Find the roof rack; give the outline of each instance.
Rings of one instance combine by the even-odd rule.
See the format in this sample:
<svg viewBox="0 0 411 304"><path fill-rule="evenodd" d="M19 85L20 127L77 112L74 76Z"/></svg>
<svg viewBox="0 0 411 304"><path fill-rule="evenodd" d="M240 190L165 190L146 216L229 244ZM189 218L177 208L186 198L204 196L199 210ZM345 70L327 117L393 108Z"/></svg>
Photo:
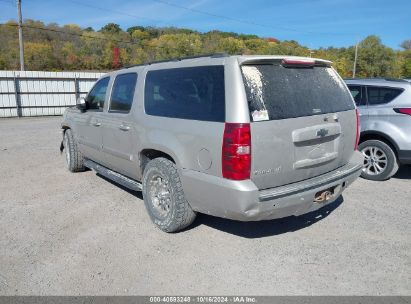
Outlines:
<svg viewBox="0 0 411 304"><path fill-rule="evenodd" d="M189 56L178 58L178 60L192 59L205 57L218 58L226 57L230 56L229 54L225 53L211 53L209 54L205 54L199 55Z"/></svg>
<svg viewBox="0 0 411 304"><path fill-rule="evenodd" d="M385 78L386 81L390 81L403 82L408 82L408 81L404 79L390 78Z"/></svg>
<svg viewBox="0 0 411 304"><path fill-rule="evenodd" d="M140 64L124 66L124 68L130 68L134 67L150 65L160 63L171 62L175 62L189 59L204 58L204 57L219 58L227 57L230 55L226 53L212 53L210 54L206 54L190 56L175 58L164 60L152 61Z"/></svg>
<svg viewBox="0 0 411 304"><path fill-rule="evenodd" d="M364 80L379 81L383 81L400 82L408 82L408 81L404 79L390 78L385 78L378 77L374 78L344 78L344 80Z"/></svg>

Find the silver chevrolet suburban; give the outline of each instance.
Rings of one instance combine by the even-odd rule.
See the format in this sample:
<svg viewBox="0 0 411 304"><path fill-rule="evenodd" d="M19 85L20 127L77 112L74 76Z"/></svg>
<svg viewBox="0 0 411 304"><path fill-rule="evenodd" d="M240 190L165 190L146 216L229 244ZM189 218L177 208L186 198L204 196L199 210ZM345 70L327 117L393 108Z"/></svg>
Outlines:
<svg viewBox="0 0 411 304"><path fill-rule="evenodd" d="M336 200L345 188L361 174L364 156L358 151L359 129L358 114L352 97L346 85L327 60L285 56L232 56L216 54L139 65L109 73L98 80L86 97L78 100L77 106L66 110L62 123L63 135L61 150L65 152L68 169L73 173L90 168L121 185L143 193L144 202L150 218L162 231L173 232L183 229L193 222L197 212L243 221L257 221L303 214L317 209Z"/></svg>

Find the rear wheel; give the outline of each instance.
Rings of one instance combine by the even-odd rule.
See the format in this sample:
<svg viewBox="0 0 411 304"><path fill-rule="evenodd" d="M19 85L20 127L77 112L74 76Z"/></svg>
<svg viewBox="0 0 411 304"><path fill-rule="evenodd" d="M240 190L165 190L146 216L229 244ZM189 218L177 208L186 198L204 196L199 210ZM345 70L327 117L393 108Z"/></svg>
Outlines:
<svg viewBox="0 0 411 304"><path fill-rule="evenodd" d="M175 232L183 229L191 224L195 220L196 214L191 208L184 195L181 181L175 164L166 158L155 158L146 165L143 176L143 196L145 205L149 215L154 224L162 230L166 232Z"/></svg>
<svg viewBox="0 0 411 304"><path fill-rule="evenodd" d="M359 149L362 153L364 157L364 164L361 176L366 179L378 181L382 181L388 179L392 176L397 172L399 167L397 158L392 148L384 142L379 140L367 140L359 145Z"/></svg>
<svg viewBox="0 0 411 304"><path fill-rule="evenodd" d="M70 172L80 172L85 170L84 164L84 159L82 153L79 151L77 143L75 139L71 130L72 129L67 129L64 134L64 146L65 150L66 162L67 167Z"/></svg>

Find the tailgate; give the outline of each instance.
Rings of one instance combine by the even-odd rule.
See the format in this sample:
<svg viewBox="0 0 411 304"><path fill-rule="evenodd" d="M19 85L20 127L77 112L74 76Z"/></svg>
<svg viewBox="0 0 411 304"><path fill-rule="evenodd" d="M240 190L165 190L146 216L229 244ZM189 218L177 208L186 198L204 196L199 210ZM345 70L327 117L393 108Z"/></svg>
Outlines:
<svg viewBox="0 0 411 304"><path fill-rule="evenodd" d="M275 61L270 63L243 65L242 70L250 112L252 147L252 163L251 178L260 190L292 183L317 176L336 169L348 163L354 151L356 131L356 118L355 109L351 95L336 72L330 67L321 65L303 66L283 66L281 62Z"/></svg>

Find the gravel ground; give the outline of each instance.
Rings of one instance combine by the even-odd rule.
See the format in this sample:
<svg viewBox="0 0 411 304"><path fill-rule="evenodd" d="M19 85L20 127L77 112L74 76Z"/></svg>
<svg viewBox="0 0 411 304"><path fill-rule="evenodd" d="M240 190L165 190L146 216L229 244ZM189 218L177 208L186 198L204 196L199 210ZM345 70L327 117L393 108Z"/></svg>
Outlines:
<svg viewBox="0 0 411 304"><path fill-rule="evenodd" d="M64 158L58 151L61 135L59 125L61 118L0 119L0 295L171 295L181 294L190 295L231 294L254 295L411 295L411 186L411 166L403 167L395 177L385 182L373 182L360 179L347 190L339 201L317 212L303 216L263 222L243 223L201 215L190 229L178 234L166 234L155 228L150 221L139 193L130 192L115 185L92 172L73 174L66 171Z"/></svg>

